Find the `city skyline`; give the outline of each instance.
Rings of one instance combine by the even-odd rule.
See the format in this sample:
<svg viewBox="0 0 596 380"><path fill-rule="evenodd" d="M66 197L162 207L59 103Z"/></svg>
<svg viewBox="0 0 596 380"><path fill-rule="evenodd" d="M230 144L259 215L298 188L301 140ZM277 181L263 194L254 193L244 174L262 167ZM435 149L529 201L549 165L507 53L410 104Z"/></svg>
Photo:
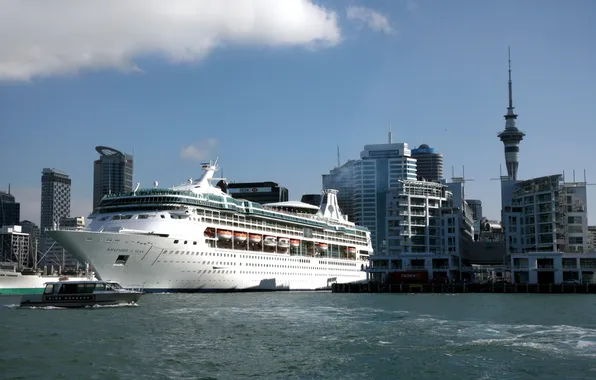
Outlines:
<svg viewBox="0 0 596 380"><path fill-rule="evenodd" d="M70 59L69 46L47 45L48 51L67 58L58 71L14 54L26 73L10 69L11 56L0 55L0 102L3 106L1 125L9 126L4 136L12 142L0 152L0 160L11 163L0 170L3 191L12 183L12 193L21 205L21 218L39 223L39 170L50 166L67 172L72 179L71 215L86 216L92 207L94 146L106 145L125 152L135 152L134 182L150 188L155 180L168 187L200 174L199 162L219 156L225 177L234 182L272 180L289 189L291 200L320 190L320 176L336 166L336 145L340 147L342 162L357 158L364 145L382 143L391 124L395 141L415 147L425 143L444 154L444 176L460 176L464 165L466 176L475 180L466 184L468 198L482 199L484 213L491 219L500 219L500 183L492 179L507 172L498 132L504 129L503 115L508 105L507 46L511 46L517 126L527 134L522 142L518 180L564 172L568 182L575 168L577 180L583 180L583 170L587 169L588 182L596 182L596 174L586 163L596 161L590 146L593 134L588 127L596 121L591 112L590 95L596 81L596 54L581 43L596 34L596 27L590 22L596 6L585 0L566 5L553 1L487 4L459 0L448 5L423 2L314 2L296 1L309 9L300 21L301 35L275 23L277 33L288 37L280 43L272 35L262 38L254 30L247 41L240 36L222 36L227 43L189 58L185 63L171 62L170 52L158 45L146 52L131 51L135 70L121 70L127 62L110 62L88 67ZM596 209L594 186L588 188L588 213L593 225ZM279 5L274 17L294 17L284 5ZM88 40L91 55L104 53L103 46Z"/></svg>

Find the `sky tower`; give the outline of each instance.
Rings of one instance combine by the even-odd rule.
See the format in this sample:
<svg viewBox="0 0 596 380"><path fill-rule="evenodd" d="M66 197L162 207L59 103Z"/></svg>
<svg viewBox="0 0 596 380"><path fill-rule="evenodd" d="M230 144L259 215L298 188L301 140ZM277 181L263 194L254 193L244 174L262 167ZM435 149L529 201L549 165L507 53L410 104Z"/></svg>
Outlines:
<svg viewBox="0 0 596 380"><path fill-rule="evenodd" d="M519 145L525 135L525 134L516 127L516 120L518 115L514 113L514 109L512 97L511 61L510 56L510 48L508 53L509 63L509 74L508 87L509 101L507 109L507 113L504 117L506 121L505 129L501 132L498 135L504 146L505 158L508 176L512 180L517 180L517 175L519 163Z"/></svg>

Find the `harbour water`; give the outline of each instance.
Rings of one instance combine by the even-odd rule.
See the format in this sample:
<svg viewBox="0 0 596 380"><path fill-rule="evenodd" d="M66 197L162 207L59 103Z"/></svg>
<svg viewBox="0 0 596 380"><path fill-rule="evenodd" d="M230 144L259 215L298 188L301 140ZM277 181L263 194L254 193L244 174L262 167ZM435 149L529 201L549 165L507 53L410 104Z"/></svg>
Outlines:
<svg viewBox="0 0 596 380"><path fill-rule="evenodd" d="M0 379L246 379L482 379L596 379L596 298L590 295L496 294L357 294L299 293L195 294L159 294L143 296L138 306L84 309L80 310L1 308Z"/></svg>

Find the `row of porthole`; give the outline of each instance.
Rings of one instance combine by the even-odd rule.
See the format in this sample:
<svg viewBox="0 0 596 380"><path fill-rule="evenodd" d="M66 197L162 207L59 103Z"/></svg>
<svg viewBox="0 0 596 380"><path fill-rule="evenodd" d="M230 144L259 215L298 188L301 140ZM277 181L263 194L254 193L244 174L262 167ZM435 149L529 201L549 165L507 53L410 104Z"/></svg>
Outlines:
<svg viewBox="0 0 596 380"><path fill-rule="evenodd" d="M189 264L212 265L228 265L233 266L236 264L232 262L223 262L199 261L178 261L169 260L171 261L163 260L157 260L156 263L172 263ZM327 270L327 268L313 267L286 266L278 265L270 265L251 263L244 263L246 267L247 266L259 266L284 268L288 268L306 270ZM360 271L357 269L339 268L335 268L332 270L339 271L343 271L347 272L356 271ZM243 264L239 263L240 267Z"/></svg>

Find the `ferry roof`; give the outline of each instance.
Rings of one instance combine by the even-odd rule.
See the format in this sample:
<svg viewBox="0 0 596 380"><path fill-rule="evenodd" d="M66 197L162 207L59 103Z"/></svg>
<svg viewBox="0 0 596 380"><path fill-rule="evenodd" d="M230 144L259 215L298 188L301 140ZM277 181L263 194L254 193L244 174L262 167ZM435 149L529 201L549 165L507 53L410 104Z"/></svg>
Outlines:
<svg viewBox="0 0 596 380"><path fill-rule="evenodd" d="M269 203L265 204L265 206L270 207L277 207L296 208L300 208L314 210L319 210L319 207L314 205L298 201L287 201L283 202Z"/></svg>

